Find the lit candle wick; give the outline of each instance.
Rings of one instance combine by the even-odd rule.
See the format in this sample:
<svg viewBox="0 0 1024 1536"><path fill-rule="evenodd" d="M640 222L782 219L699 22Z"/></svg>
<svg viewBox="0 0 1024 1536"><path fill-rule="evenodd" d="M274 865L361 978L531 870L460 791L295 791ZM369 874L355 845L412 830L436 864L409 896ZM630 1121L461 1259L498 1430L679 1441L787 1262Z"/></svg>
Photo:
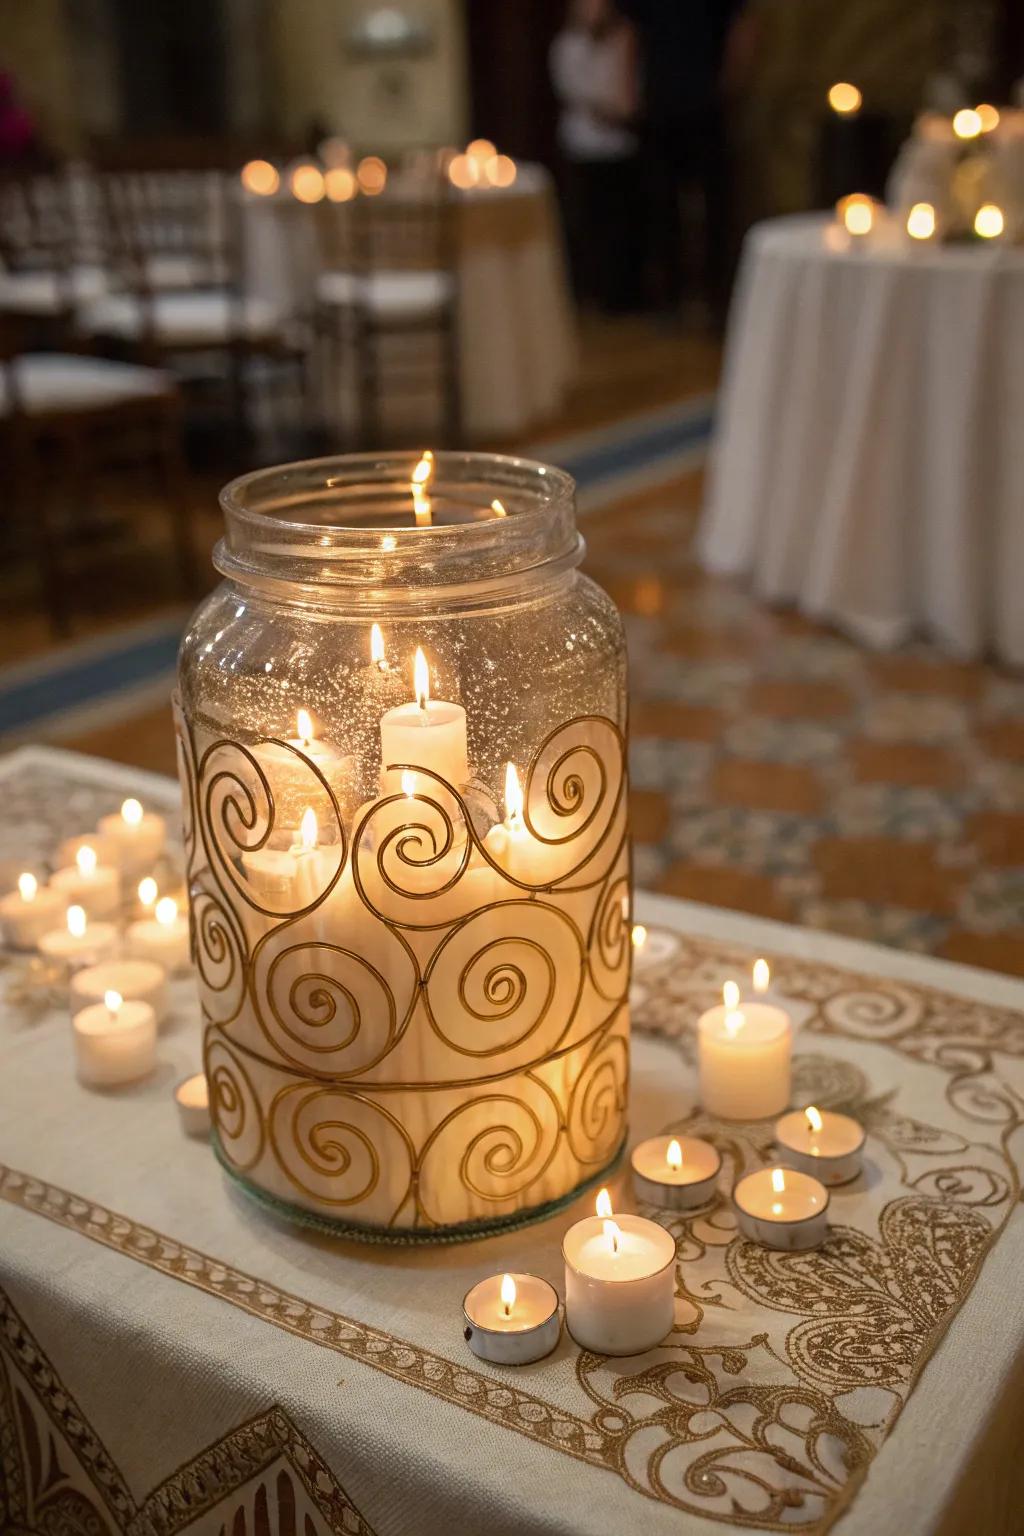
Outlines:
<svg viewBox="0 0 1024 1536"><path fill-rule="evenodd" d="M427 449L413 471L410 488L413 497L415 521L417 526L429 526L432 522L432 514L431 501L426 489L432 478L434 467L433 453Z"/></svg>
<svg viewBox="0 0 1024 1536"><path fill-rule="evenodd" d="M805 1116L809 1135L813 1135L821 1132L823 1126L823 1122L820 1113L815 1106L808 1106L805 1111Z"/></svg>
<svg viewBox="0 0 1024 1536"><path fill-rule="evenodd" d="M104 997L104 1002L112 1022L116 1020L122 1005L123 1001L122 995L115 990L106 990Z"/></svg>
<svg viewBox="0 0 1024 1536"><path fill-rule="evenodd" d="M603 1230L604 1236L608 1239L613 1255L618 1254L618 1247L621 1231L616 1222L610 1219L603 1222Z"/></svg>
<svg viewBox="0 0 1024 1536"><path fill-rule="evenodd" d="M502 1278L500 1289L500 1296L505 1318L509 1317L516 1300L517 1292L515 1282L512 1276L506 1273Z"/></svg>
<svg viewBox="0 0 1024 1536"><path fill-rule="evenodd" d="M298 851L305 853L311 852L316 848L318 833L317 819L313 807L308 807L303 814L300 825L300 846Z"/></svg>
<svg viewBox="0 0 1024 1536"><path fill-rule="evenodd" d="M297 734L303 747L308 747L312 741L314 733L312 719L308 711L300 708L297 713Z"/></svg>
<svg viewBox="0 0 1024 1536"><path fill-rule="evenodd" d="M382 673L388 671L385 655L383 636L379 624L373 622L371 626L370 641L371 663Z"/></svg>
<svg viewBox="0 0 1024 1536"><path fill-rule="evenodd" d="M752 980L755 993L762 994L767 992L770 981L770 970L766 960L759 958L755 962L753 967Z"/></svg>
<svg viewBox="0 0 1024 1536"><path fill-rule="evenodd" d="M421 648L417 647L414 660L414 693L420 713L421 724L427 724L429 713L428 708L430 696L429 671L424 654Z"/></svg>
<svg viewBox="0 0 1024 1536"><path fill-rule="evenodd" d="M667 1166L674 1171L681 1169L683 1161L682 1150L678 1139L672 1139L669 1144L666 1155Z"/></svg>
<svg viewBox="0 0 1024 1536"><path fill-rule="evenodd" d="M505 825L510 832L521 833L524 829L523 806L523 794L515 766L510 762L506 766L505 789Z"/></svg>

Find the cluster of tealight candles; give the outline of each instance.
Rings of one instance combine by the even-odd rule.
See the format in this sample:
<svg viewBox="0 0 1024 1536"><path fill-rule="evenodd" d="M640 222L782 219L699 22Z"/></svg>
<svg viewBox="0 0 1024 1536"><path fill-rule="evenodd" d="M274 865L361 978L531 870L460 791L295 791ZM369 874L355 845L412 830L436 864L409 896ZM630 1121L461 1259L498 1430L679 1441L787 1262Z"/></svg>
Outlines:
<svg viewBox="0 0 1024 1536"><path fill-rule="evenodd" d="M55 872L45 884L31 870L20 873L15 890L0 899L0 919L6 944L15 950L34 951L56 968L68 985L76 1072L84 1085L109 1087L130 1083L149 1075L156 1065L157 1031L168 1010L167 978L189 967L189 924L172 895L162 896L152 873L164 853L167 838L164 818L128 797L118 812L102 817L93 833L67 839L57 848Z"/></svg>
<svg viewBox="0 0 1024 1536"><path fill-rule="evenodd" d="M728 1122L773 1119L778 1163L743 1175L731 1193L738 1230L748 1239L774 1249L797 1251L817 1247L826 1236L830 1188L854 1180L861 1171L865 1132L852 1117L811 1106L790 1111L792 1020L780 1001L768 1001L770 970L762 959L753 968L753 997L744 1000L736 981L725 982L722 1003L704 1012L697 1024L700 1097L705 1112ZM572 1225L563 1241L566 1328L579 1345L596 1353L619 1356L641 1353L662 1343L674 1324L676 1244L661 1223L639 1215L614 1213L607 1189L600 1190L595 1214ZM542 1358L557 1346L560 1328L559 1301L553 1286L533 1275L509 1274L483 1279L464 1298L465 1338L480 1359L517 1365ZM631 1153L633 1189L638 1200L667 1212L707 1210L717 1198L723 1158L714 1144L696 1137L665 1135L642 1141ZM641 956L649 940L645 929L634 929L634 946Z"/></svg>

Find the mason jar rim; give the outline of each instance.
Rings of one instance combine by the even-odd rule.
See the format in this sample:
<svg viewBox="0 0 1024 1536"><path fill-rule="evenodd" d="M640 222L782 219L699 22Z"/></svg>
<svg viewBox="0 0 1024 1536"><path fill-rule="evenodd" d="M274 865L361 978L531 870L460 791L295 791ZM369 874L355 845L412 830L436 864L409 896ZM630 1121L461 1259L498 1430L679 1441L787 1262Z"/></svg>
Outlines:
<svg viewBox="0 0 1024 1536"><path fill-rule="evenodd" d="M256 587L287 584L296 600L330 601L332 592L362 605L422 599L440 589L451 596L491 597L578 565L584 549L575 524L575 481L566 471L529 458L470 451L437 450L423 493L430 506L431 523L417 526L412 478L423 452L407 451L325 456L252 471L229 482L220 494L226 529L213 561L220 573Z"/></svg>

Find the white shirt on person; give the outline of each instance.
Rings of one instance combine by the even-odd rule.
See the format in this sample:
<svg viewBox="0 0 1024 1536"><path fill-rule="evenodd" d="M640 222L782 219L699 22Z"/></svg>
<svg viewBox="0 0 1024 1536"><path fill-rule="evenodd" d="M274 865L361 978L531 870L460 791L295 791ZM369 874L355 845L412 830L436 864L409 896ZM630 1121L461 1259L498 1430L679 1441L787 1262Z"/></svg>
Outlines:
<svg viewBox="0 0 1024 1536"><path fill-rule="evenodd" d="M619 28L599 38L581 29L566 28L553 41L550 54L550 70L554 89L562 107L558 128L559 145L570 160L584 161L625 159L636 153L639 144L635 132L621 121L631 109L632 88L629 76L628 35Z"/></svg>

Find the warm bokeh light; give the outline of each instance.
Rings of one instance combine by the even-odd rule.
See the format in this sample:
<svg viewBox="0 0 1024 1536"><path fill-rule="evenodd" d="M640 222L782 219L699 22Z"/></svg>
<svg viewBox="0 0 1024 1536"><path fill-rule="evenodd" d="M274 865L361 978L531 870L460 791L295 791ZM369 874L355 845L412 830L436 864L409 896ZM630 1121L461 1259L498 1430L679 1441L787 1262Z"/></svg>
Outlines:
<svg viewBox="0 0 1024 1536"><path fill-rule="evenodd" d="M484 175L489 184L497 188L505 189L512 186L515 182L518 174L515 162L511 157L503 154L493 157L484 163Z"/></svg>
<svg viewBox="0 0 1024 1536"><path fill-rule="evenodd" d="M994 105L987 103L981 103L976 106L975 111L981 123L981 132L986 134L992 132L1000 125L1000 112Z"/></svg>
<svg viewBox="0 0 1024 1536"><path fill-rule="evenodd" d="M98 861L96 850L90 845L84 844L78 850L76 854L76 862L79 873L86 878L92 877L96 872Z"/></svg>
<svg viewBox="0 0 1024 1536"><path fill-rule="evenodd" d="M760 994L767 992L770 982L770 969L767 961L760 957L754 964L752 974L752 980L754 991Z"/></svg>
<svg viewBox="0 0 1024 1536"><path fill-rule="evenodd" d="M597 1196L596 1201L596 1213L598 1217L603 1219L611 1217L612 1213L612 1204L609 1192L606 1187L602 1187Z"/></svg>
<svg viewBox="0 0 1024 1536"><path fill-rule="evenodd" d="M86 912L82 906L75 904L68 907L66 919L68 932L72 937L80 938L85 935L87 924Z"/></svg>
<svg viewBox="0 0 1024 1536"><path fill-rule="evenodd" d="M307 746L313 738L314 730L311 715L304 707L297 710L297 720L296 729L298 737L303 746Z"/></svg>
<svg viewBox="0 0 1024 1536"><path fill-rule="evenodd" d="M862 94L858 87L848 82L837 82L831 86L828 92L828 103L832 110L841 116L848 116L855 115L860 109L863 99Z"/></svg>
<svg viewBox="0 0 1024 1536"><path fill-rule="evenodd" d="M289 181L291 192L298 201L307 204L314 204L322 200L325 194L324 178L320 170L314 165L306 163L296 166L290 173Z"/></svg>
<svg viewBox="0 0 1024 1536"><path fill-rule="evenodd" d="M731 1012L738 1008L740 1000L740 990L736 982L732 980L727 980L723 986L723 1003L726 1010Z"/></svg>
<svg viewBox="0 0 1024 1536"><path fill-rule="evenodd" d="M356 173L356 177L360 191L367 196L376 196L384 191L387 183L388 171L386 164L379 156L367 156L360 161Z"/></svg>
<svg viewBox="0 0 1024 1536"><path fill-rule="evenodd" d="M502 1276L500 1287L500 1297L505 1316L509 1317L516 1301L517 1293L516 1285L513 1277L507 1273Z"/></svg>
<svg viewBox="0 0 1024 1536"><path fill-rule="evenodd" d="M26 872L19 875L17 883L19 894L23 902L30 903L35 900L38 890L38 880L32 873Z"/></svg>
<svg viewBox="0 0 1024 1536"><path fill-rule="evenodd" d="M137 826L141 824L144 814L142 804L136 798L128 798L122 804L120 813L123 820L129 826Z"/></svg>
<svg viewBox="0 0 1024 1536"><path fill-rule="evenodd" d="M143 907L148 908L155 906L158 895L158 888L156 880L149 875L140 881L137 890L138 900Z"/></svg>
<svg viewBox="0 0 1024 1536"><path fill-rule="evenodd" d="M666 1161L669 1168L674 1171L678 1171L682 1166L683 1159L682 1150L679 1141L673 1138L669 1144L666 1155Z"/></svg>
<svg viewBox="0 0 1024 1536"><path fill-rule="evenodd" d="M523 794L518 774L514 764L509 762L506 767L504 798L506 824L511 828L521 828L523 824Z"/></svg>
<svg viewBox="0 0 1024 1536"><path fill-rule="evenodd" d="M977 235L986 239L998 238L1004 231L1004 217L1002 211L998 205L988 203L979 208L974 220L974 230Z"/></svg>
<svg viewBox="0 0 1024 1536"><path fill-rule="evenodd" d="M241 181L245 190L258 196L270 196L278 191L280 184L280 177L276 168L269 161L257 159L246 163L241 172Z"/></svg>
<svg viewBox="0 0 1024 1536"><path fill-rule="evenodd" d="M976 110L968 108L963 108L956 112L952 120L953 131L958 138L965 140L976 138L982 131L982 118Z"/></svg>
<svg viewBox="0 0 1024 1536"><path fill-rule="evenodd" d="M647 942L648 931L645 925L637 923L633 926L631 936L633 947L638 950L642 949Z"/></svg>
<svg viewBox="0 0 1024 1536"><path fill-rule="evenodd" d="M471 141L467 146L466 154L472 159L483 162L489 161L495 158L497 154L496 145L487 139L481 138Z"/></svg>
<svg viewBox="0 0 1024 1536"><path fill-rule="evenodd" d="M116 1017L123 1004L123 998L121 994L115 990L111 989L104 992L104 1002L108 1011L112 1016Z"/></svg>
<svg viewBox="0 0 1024 1536"><path fill-rule="evenodd" d="M425 711L430 698L430 690L429 669L422 648L417 647L414 658L414 695L419 708Z"/></svg>
<svg viewBox="0 0 1024 1536"><path fill-rule="evenodd" d="M621 1238L621 1230L615 1221L610 1219L603 1222L603 1234L609 1244L613 1254L617 1254L619 1249L619 1242Z"/></svg>
<svg viewBox="0 0 1024 1536"><path fill-rule="evenodd" d="M356 176L348 167L339 166L328 169L324 176L324 188L327 199L337 203L347 202L354 198L359 190Z"/></svg>
<svg viewBox="0 0 1024 1536"><path fill-rule="evenodd" d="M177 902L171 897L163 897L156 904L154 914L157 922L164 926L168 926L174 923L178 915Z"/></svg>
<svg viewBox="0 0 1024 1536"><path fill-rule="evenodd" d="M932 204L925 202L914 203L908 212L906 228L910 237L916 240L927 240L934 236L936 228L935 210Z"/></svg>
<svg viewBox="0 0 1024 1536"><path fill-rule="evenodd" d="M840 200L836 206L836 210L849 234L856 236L864 236L870 232L874 223L874 205L871 197L861 193L854 193Z"/></svg>
<svg viewBox="0 0 1024 1536"><path fill-rule="evenodd" d="M823 1125L821 1114L814 1105L806 1107L805 1116L808 1123L809 1132L813 1134L820 1133Z"/></svg>
<svg viewBox="0 0 1024 1536"><path fill-rule="evenodd" d="M458 154L452 160L448 168L448 175L452 185L461 190L468 190L478 185L481 179L481 170L479 162L471 159L467 154Z"/></svg>

